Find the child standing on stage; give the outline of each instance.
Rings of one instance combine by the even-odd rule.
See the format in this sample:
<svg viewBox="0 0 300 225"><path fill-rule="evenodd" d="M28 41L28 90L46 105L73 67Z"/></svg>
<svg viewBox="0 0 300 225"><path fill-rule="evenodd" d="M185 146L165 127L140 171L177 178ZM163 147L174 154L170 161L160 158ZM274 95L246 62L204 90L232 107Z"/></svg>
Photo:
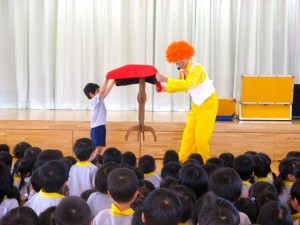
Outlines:
<svg viewBox="0 0 300 225"><path fill-rule="evenodd" d="M107 88L108 82L108 80L106 79L100 91L100 86L94 83L89 83L85 86L84 91L84 92L88 99L91 99L89 103L89 106L91 110L91 138L96 146L96 151L99 155L100 154L102 150L102 148L106 146L106 117L107 111L104 100L105 98L110 92L112 88L115 83L113 79Z"/></svg>

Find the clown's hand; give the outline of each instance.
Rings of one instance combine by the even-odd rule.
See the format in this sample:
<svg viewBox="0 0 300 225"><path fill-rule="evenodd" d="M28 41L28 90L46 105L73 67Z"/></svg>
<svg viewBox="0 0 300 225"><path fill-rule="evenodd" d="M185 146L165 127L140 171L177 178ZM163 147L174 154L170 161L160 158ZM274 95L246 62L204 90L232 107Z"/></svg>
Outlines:
<svg viewBox="0 0 300 225"><path fill-rule="evenodd" d="M168 80L169 79L165 76L159 73L157 73L156 76L157 81L162 82L167 82Z"/></svg>

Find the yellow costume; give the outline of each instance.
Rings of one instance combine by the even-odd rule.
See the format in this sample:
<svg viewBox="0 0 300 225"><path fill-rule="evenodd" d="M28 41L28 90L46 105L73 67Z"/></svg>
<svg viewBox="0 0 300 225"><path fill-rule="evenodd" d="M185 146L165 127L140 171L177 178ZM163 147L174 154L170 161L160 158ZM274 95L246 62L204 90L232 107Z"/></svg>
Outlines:
<svg viewBox="0 0 300 225"><path fill-rule="evenodd" d="M180 162L183 162L187 160L190 154L197 152L202 155L204 162L206 162L210 157L209 143L212 135L215 123L218 106L218 99L214 88L211 82L208 78L205 71L201 65L191 61L189 61L187 67L179 72L179 79L169 78L165 87L165 91L169 93L180 92L185 92L189 91L193 100L193 103L190 111L187 117L187 123L183 135L179 155Z"/></svg>

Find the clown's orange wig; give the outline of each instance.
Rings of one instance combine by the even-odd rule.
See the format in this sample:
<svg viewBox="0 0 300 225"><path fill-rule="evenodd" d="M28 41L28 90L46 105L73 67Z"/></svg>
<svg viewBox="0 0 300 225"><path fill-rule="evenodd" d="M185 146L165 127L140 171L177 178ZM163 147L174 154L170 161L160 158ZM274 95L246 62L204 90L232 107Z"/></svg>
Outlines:
<svg viewBox="0 0 300 225"><path fill-rule="evenodd" d="M194 54L194 49L190 44L186 42L181 40L181 41L171 43L168 47L166 51L166 57L168 62L170 63L178 61L178 60L187 59L191 58Z"/></svg>

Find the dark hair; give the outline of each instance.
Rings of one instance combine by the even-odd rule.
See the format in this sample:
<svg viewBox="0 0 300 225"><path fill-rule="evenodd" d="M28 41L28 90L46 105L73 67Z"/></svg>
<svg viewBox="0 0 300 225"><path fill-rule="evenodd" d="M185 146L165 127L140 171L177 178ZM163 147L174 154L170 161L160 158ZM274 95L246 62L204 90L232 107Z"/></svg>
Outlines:
<svg viewBox="0 0 300 225"><path fill-rule="evenodd" d="M24 154L24 158L30 157L34 159L35 162L38 156L42 151L42 149L38 147L31 147L26 149Z"/></svg>
<svg viewBox="0 0 300 225"><path fill-rule="evenodd" d="M41 189L40 183L39 180L39 172L38 174L39 168L37 168L32 174L30 180L30 182L32 187L36 193L40 191Z"/></svg>
<svg viewBox="0 0 300 225"><path fill-rule="evenodd" d="M55 211L55 220L57 224L58 225L90 225L90 224L92 220L92 215L91 210L87 203L81 198L76 196L70 196L65 198L60 202Z"/></svg>
<svg viewBox="0 0 300 225"><path fill-rule="evenodd" d="M122 163L125 163L133 167L136 167L137 163L137 161L136 163L137 159L134 153L130 151L125 151L127 152L123 153L122 158Z"/></svg>
<svg viewBox="0 0 300 225"><path fill-rule="evenodd" d="M223 153L219 155L219 158L223 161L224 167L231 167L232 169L233 165L233 161L235 158L233 154L228 152L229 153Z"/></svg>
<svg viewBox="0 0 300 225"><path fill-rule="evenodd" d="M262 192L267 191L272 193L277 196L278 194L278 192L276 188L271 184L267 182L260 181L258 182L254 182L256 183L252 184L249 190L249 198L252 198L257 199L257 198Z"/></svg>
<svg viewBox="0 0 300 225"><path fill-rule="evenodd" d="M77 162L76 158L72 156L66 156L63 158L65 158L69 159L72 163L72 165L75 165Z"/></svg>
<svg viewBox="0 0 300 225"><path fill-rule="evenodd" d="M216 165L212 163L207 163L203 165L203 168L206 172L208 176L208 177L217 169L218 169Z"/></svg>
<svg viewBox="0 0 300 225"><path fill-rule="evenodd" d="M91 155L95 150L95 145L91 139L87 138L80 138L82 139L77 139L73 147L73 150L77 158L81 161L85 161L89 159Z"/></svg>
<svg viewBox="0 0 300 225"><path fill-rule="evenodd" d="M80 196L81 198L87 202L88 199L92 193L96 192L96 190L94 189L90 189L83 191Z"/></svg>
<svg viewBox="0 0 300 225"><path fill-rule="evenodd" d="M131 205L130 207L134 209L135 210L141 207L142 207L143 202L146 197L151 191L155 190L155 188L153 184L150 181L146 180L139 180L138 195L137 197Z"/></svg>
<svg viewBox="0 0 300 225"><path fill-rule="evenodd" d="M249 150L244 153L244 154L251 158L253 158L257 153L258 152L251 150Z"/></svg>
<svg viewBox="0 0 300 225"><path fill-rule="evenodd" d="M164 155L163 158L163 166L170 162L180 163L179 162L179 157L178 153L174 150L170 149L171 150L167 150Z"/></svg>
<svg viewBox="0 0 300 225"><path fill-rule="evenodd" d="M300 201L300 179L299 179L295 181L292 186L290 193L291 199L294 200L296 198L299 203Z"/></svg>
<svg viewBox="0 0 300 225"><path fill-rule="evenodd" d="M191 189L183 185L174 185L169 188L177 193L182 205L181 212L181 217L180 222L183 223L187 222L190 218L191 219L192 214L192 210L194 205L197 200L197 197L194 191Z"/></svg>
<svg viewBox="0 0 300 225"><path fill-rule="evenodd" d="M204 169L199 165L194 163L185 163L181 168L179 172L179 183L188 187L192 189L195 193L197 197L198 198L205 194L207 191L208 176Z"/></svg>
<svg viewBox="0 0 300 225"><path fill-rule="evenodd" d="M99 166L103 164L103 156L98 154L96 154L95 158L90 162L95 165L95 166L99 168Z"/></svg>
<svg viewBox="0 0 300 225"><path fill-rule="evenodd" d="M192 159L196 160L199 165L203 165L204 163L202 155L198 153L193 153L189 155L188 160Z"/></svg>
<svg viewBox="0 0 300 225"><path fill-rule="evenodd" d="M284 184L284 181L287 181L288 179L289 174L294 175L294 167L297 165L299 165L299 161L300 159L296 157L290 157L282 160L279 165L279 174L277 178L275 179L274 184L278 192L279 195L280 193L281 195Z"/></svg>
<svg viewBox="0 0 300 225"><path fill-rule="evenodd" d="M236 201L235 202L234 204L238 211L241 212L245 213L249 218L251 222L251 223L255 223L259 212L259 208L257 204L254 199L250 198L241 197L241 198Z"/></svg>
<svg viewBox="0 0 300 225"><path fill-rule="evenodd" d="M86 85L83 90L84 92L84 93L88 99L92 99L91 98L89 93L95 94L96 90L100 88L100 86L94 83L90 83L86 84Z"/></svg>
<svg viewBox="0 0 300 225"><path fill-rule="evenodd" d="M162 169L161 171L161 175L162 179L163 179L168 176L171 176L177 179L178 179L178 175L180 168L181 170L181 165L178 163L174 162L170 162L166 164L165 164Z"/></svg>
<svg viewBox="0 0 300 225"><path fill-rule="evenodd" d="M270 172L272 175L272 179L275 180L276 178L276 174L272 172L271 165L272 160L271 160L270 156L264 153L260 152L255 155L258 156L259 156L265 159L266 163L266 170L268 171L268 175Z"/></svg>
<svg viewBox="0 0 300 225"><path fill-rule="evenodd" d="M68 179L69 174L69 170L68 165L64 162L60 160L54 160L46 163L41 167L40 168L38 172L40 185L44 191L48 193L59 192L63 185Z"/></svg>
<svg viewBox="0 0 300 225"><path fill-rule="evenodd" d="M3 200L6 195L8 198L13 198L14 196L13 182L13 178L11 174L10 170L7 165L2 162L0 162L0 202L1 204Z"/></svg>
<svg viewBox="0 0 300 225"><path fill-rule="evenodd" d="M122 160L122 154L120 150L118 148L114 147L109 147L111 148L108 148L104 151L103 156L103 163L110 162L112 161L117 163L120 164Z"/></svg>
<svg viewBox="0 0 300 225"><path fill-rule="evenodd" d="M262 207L262 208L259 213L256 223L266 225L292 225L293 221L289 211L283 204L277 201L272 201L267 203Z"/></svg>
<svg viewBox="0 0 300 225"><path fill-rule="evenodd" d="M0 152L5 151L3 152L8 152L9 154L10 150L10 147L6 144L0 144Z"/></svg>
<svg viewBox="0 0 300 225"><path fill-rule="evenodd" d="M223 168L224 167L224 163L223 162L220 158L214 157L210 158L205 162L207 163L211 163L215 164L217 168Z"/></svg>
<svg viewBox="0 0 300 225"><path fill-rule="evenodd" d="M31 176L34 166L34 159L32 158L21 158L16 161L14 165L13 176L20 176L21 180L18 189L21 190L25 184L25 180L24 180L28 175L28 173L30 177Z"/></svg>
<svg viewBox="0 0 300 225"><path fill-rule="evenodd" d="M105 163L97 170L95 178L95 187L97 190L98 191L103 194L107 194L107 179L110 172L120 167L119 166L117 163L113 162L107 162L109 163Z"/></svg>
<svg viewBox="0 0 300 225"><path fill-rule="evenodd" d="M212 173L208 180L208 189L212 191L217 195L226 199L232 202L236 201L241 195L242 189L242 182L238 174L234 169L230 168L222 168L218 169Z"/></svg>
<svg viewBox="0 0 300 225"><path fill-rule="evenodd" d="M9 211L3 216L0 222L1 225L17 225L39 225L41 224L39 219L37 215L34 210L28 207L24 206L20 206Z"/></svg>
<svg viewBox="0 0 300 225"><path fill-rule="evenodd" d="M121 203L126 203L133 199L135 193L137 192L138 188L138 179L135 173L132 171L126 168L117 168L109 173L107 181L107 185L109 194L111 196L114 201Z"/></svg>
<svg viewBox="0 0 300 225"><path fill-rule="evenodd" d="M5 151L0 151L0 161L4 163L10 168L11 168L12 164L12 157L10 153Z"/></svg>
<svg viewBox="0 0 300 225"><path fill-rule="evenodd" d="M296 151L289 151L286 156L286 158L291 157L300 157L300 151L294 150Z"/></svg>
<svg viewBox="0 0 300 225"><path fill-rule="evenodd" d="M132 225L145 225L142 221L142 212L143 212L141 207L139 207L135 209L132 217Z"/></svg>
<svg viewBox="0 0 300 225"><path fill-rule="evenodd" d="M229 201L225 199L219 197L215 197L215 199L212 199L213 201L206 204L200 209L198 216L198 224L205 225L236 225L240 224L240 216L238 211L233 204Z"/></svg>
<svg viewBox="0 0 300 225"><path fill-rule="evenodd" d="M43 151L39 154L38 155L36 160L35 167L36 168L40 167L47 162L52 160L56 160L60 159L59 155L58 155L56 150L48 149L47 149Z"/></svg>
<svg viewBox="0 0 300 225"><path fill-rule="evenodd" d="M150 173L155 171L156 167L155 160L153 157L154 156L148 155L144 155L139 159L138 163L138 167L142 170L144 174Z"/></svg>
<svg viewBox="0 0 300 225"><path fill-rule="evenodd" d="M169 188L174 185L179 185L179 183L178 179L175 178L170 176L167 176L161 181L160 186L162 188Z"/></svg>
<svg viewBox="0 0 300 225"><path fill-rule="evenodd" d="M13 152L16 158L19 159L24 157L24 154L26 150L27 149L31 147L32 147L29 143L25 142L20 142L14 146L14 148Z"/></svg>
<svg viewBox="0 0 300 225"><path fill-rule="evenodd" d="M250 179L254 171L255 163L254 165L254 160L246 155L240 155L235 158L233 162L233 167L239 175L241 179L241 180L246 181Z"/></svg>
<svg viewBox="0 0 300 225"><path fill-rule="evenodd" d="M54 217L55 215L56 206L51 206L53 207L50 207L45 210L41 213L40 213L39 217L41 225L56 225L56 222Z"/></svg>
<svg viewBox="0 0 300 225"><path fill-rule="evenodd" d="M267 176L269 172L269 167L265 158L261 156L257 155L256 154L253 158L254 162L255 162L254 173L257 178L262 178L267 177Z"/></svg>
<svg viewBox="0 0 300 225"><path fill-rule="evenodd" d="M180 214L182 205L178 196L174 191L163 188L155 190L148 194L143 203L143 211L146 225L178 225L180 220Z"/></svg>

